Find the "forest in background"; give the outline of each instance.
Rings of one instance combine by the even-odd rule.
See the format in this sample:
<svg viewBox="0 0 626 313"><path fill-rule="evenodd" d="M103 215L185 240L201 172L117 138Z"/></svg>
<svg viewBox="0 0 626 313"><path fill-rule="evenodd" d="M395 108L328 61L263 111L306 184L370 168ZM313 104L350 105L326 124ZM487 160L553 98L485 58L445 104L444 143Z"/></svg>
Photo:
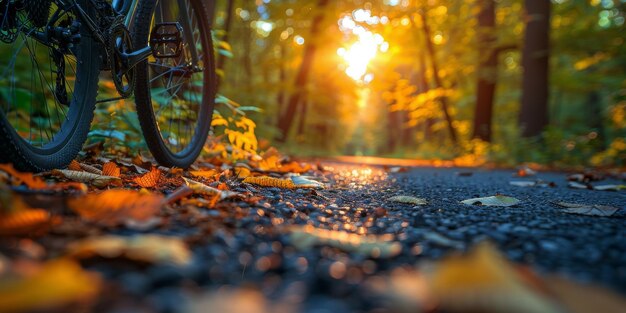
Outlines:
<svg viewBox="0 0 626 313"><path fill-rule="evenodd" d="M432 0L329 1L325 0L224 0L213 2L214 30L220 86L213 138L205 150L237 159L273 145L294 155L371 155L426 159L457 159L460 165L472 165L488 161L504 164L531 162L554 165L626 166L626 13L626 0L472 0L468 1ZM111 135L111 129L132 148L142 148L139 128L129 110L117 110L132 103L128 101L100 107L93 135Z"/></svg>

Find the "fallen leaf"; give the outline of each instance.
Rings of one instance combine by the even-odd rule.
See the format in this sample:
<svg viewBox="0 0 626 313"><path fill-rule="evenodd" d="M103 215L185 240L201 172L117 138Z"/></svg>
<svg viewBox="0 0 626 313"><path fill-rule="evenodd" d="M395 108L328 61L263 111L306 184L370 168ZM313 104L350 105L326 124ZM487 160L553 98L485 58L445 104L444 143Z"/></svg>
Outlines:
<svg viewBox="0 0 626 313"><path fill-rule="evenodd" d="M444 311L467 312L547 312L562 312L558 306L550 299L538 293L533 289L526 285L513 266L489 244L481 244L467 255L449 257L435 264L435 270L430 279L433 294L439 301L441 307Z"/></svg>
<svg viewBox="0 0 626 313"><path fill-rule="evenodd" d="M83 171L98 175L103 175L102 171L90 165L84 164L79 162L75 160L72 160L72 161L68 167L68 170L79 171Z"/></svg>
<svg viewBox="0 0 626 313"><path fill-rule="evenodd" d="M0 312L19 312L48 311L54 308L77 302L86 301L94 297L99 293L102 283L100 277L95 274L83 270L80 265L73 261L63 259L47 262L35 270L16 277L12 275L0 280Z"/></svg>
<svg viewBox="0 0 626 313"><path fill-rule="evenodd" d="M376 258L390 258L399 254L402 250L402 245L398 242L392 241L392 236L384 236L362 235L340 231L321 229L308 225L301 227L294 227L290 229L290 242L299 249L303 250L307 250L317 245L326 245L348 252L361 254Z"/></svg>
<svg viewBox="0 0 626 313"><path fill-rule="evenodd" d="M215 170L203 170L201 171L191 171L189 172L192 176L197 177L208 179L212 179L219 173Z"/></svg>
<svg viewBox="0 0 626 313"><path fill-rule="evenodd" d="M604 176L600 174L593 172L586 172L582 173L572 174L566 177L570 181L580 182L587 183L595 181L599 181L604 179Z"/></svg>
<svg viewBox="0 0 626 313"><path fill-rule="evenodd" d="M71 180L83 183L90 184L97 187L104 187L113 184L120 184L121 182L120 178L95 174L87 172L76 171L68 170L53 170L51 173L59 175Z"/></svg>
<svg viewBox="0 0 626 313"><path fill-rule="evenodd" d="M153 167L150 172L147 173L141 176L134 178L133 181L141 187L146 188L151 188L157 186L160 178L161 178L161 172L158 168L154 167Z"/></svg>
<svg viewBox="0 0 626 313"><path fill-rule="evenodd" d="M512 181L508 184L519 187L543 187L541 188L550 187L555 187L556 185L555 183L551 182L546 182L541 180L538 180L534 181Z"/></svg>
<svg viewBox="0 0 626 313"><path fill-rule="evenodd" d="M560 277L549 277L544 279L544 283L548 290L552 294L564 305L568 312L577 313L599 312L606 313L623 313L626 306L626 300L618 294L610 290L597 286L579 284Z"/></svg>
<svg viewBox="0 0 626 313"><path fill-rule="evenodd" d="M291 176L291 179L295 186L295 188L306 188L319 189L323 189L325 188L324 184L314 180L310 179L306 178L308 177L293 175L295 176Z"/></svg>
<svg viewBox="0 0 626 313"><path fill-rule="evenodd" d="M460 202L467 205L497 206L504 207L508 207L517 205L522 202L517 199L507 196L498 195L494 196L481 198L475 198L462 201Z"/></svg>
<svg viewBox="0 0 626 313"><path fill-rule="evenodd" d="M5 172L11 176L14 185L19 185L23 184L32 189L44 189L49 188L47 184L44 180L39 177L33 176L33 173L28 173L20 172L13 168L13 166L9 164L0 164L0 171Z"/></svg>
<svg viewBox="0 0 626 313"><path fill-rule="evenodd" d="M143 235L128 237L109 235L105 236L89 238L70 244L68 251L69 256L81 259L90 258L96 256L107 258L125 258L136 261L151 263L166 263L178 265L185 265L189 263L191 259L191 253L183 241L180 238L157 235Z"/></svg>
<svg viewBox="0 0 626 313"><path fill-rule="evenodd" d="M572 182L574 181L570 182L569 181L568 186L569 188L578 189L591 189L594 188L589 185L583 184L576 182Z"/></svg>
<svg viewBox="0 0 626 313"><path fill-rule="evenodd" d="M297 187L295 185L292 179L281 179L265 176L258 177L248 177L243 180L243 183L247 183L265 187L276 187L278 188L293 189Z"/></svg>
<svg viewBox="0 0 626 313"><path fill-rule="evenodd" d="M411 196L395 196L390 198L389 197L388 201L415 205L426 205L429 203L424 199Z"/></svg>
<svg viewBox="0 0 626 313"><path fill-rule="evenodd" d="M616 213L620 209L615 207L602 205L597 205L579 204L563 202L557 202L556 205L566 208L563 212L573 214L608 217Z"/></svg>
<svg viewBox="0 0 626 313"><path fill-rule="evenodd" d="M241 195L238 193L226 190L222 190L208 186L205 184L189 179L183 177L185 183L194 193L207 195L210 196L216 196L220 200L235 197Z"/></svg>
<svg viewBox="0 0 626 313"><path fill-rule="evenodd" d="M71 199L68 200L68 207L85 219L98 224L111 227L123 224L152 223L155 217L160 211L164 200L162 196L154 194L147 194L136 191L119 189L117 190L110 190L97 194L91 194Z"/></svg>
<svg viewBox="0 0 626 313"><path fill-rule="evenodd" d="M115 177L120 177L121 175L121 171L119 167L113 162L108 162L103 165L102 174L106 176Z"/></svg>
<svg viewBox="0 0 626 313"><path fill-rule="evenodd" d="M528 167L524 166L524 167L519 168L516 173L516 176L521 177L535 176L537 172Z"/></svg>
<svg viewBox="0 0 626 313"><path fill-rule="evenodd" d="M13 236L30 235L36 233L43 233L52 225L58 223L59 218L53 218L47 211L39 209L24 209L8 214L0 214L0 236Z"/></svg>
<svg viewBox="0 0 626 313"><path fill-rule="evenodd" d="M235 167L234 169L236 177L240 179L244 179L250 176L251 174L251 170L246 167Z"/></svg>
<svg viewBox="0 0 626 313"><path fill-rule="evenodd" d="M595 190L604 191L615 191L626 190L626 185L600 185L596 186L593 186L594 191Z"/></svg>

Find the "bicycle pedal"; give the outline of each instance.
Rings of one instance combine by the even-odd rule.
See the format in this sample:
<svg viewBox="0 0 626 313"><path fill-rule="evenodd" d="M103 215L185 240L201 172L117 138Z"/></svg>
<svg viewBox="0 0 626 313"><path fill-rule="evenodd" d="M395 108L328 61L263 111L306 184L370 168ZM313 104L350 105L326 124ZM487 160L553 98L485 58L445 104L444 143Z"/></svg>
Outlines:
<svg viewBox="0 0 626 313"><path fill-rule="evenodd" d="M183 27L177 22L169 22L167 23L158 23L153 29L151 33L150 44L153 56L160 59L165 58L178 58L182 54L183 46Z"/></svg>

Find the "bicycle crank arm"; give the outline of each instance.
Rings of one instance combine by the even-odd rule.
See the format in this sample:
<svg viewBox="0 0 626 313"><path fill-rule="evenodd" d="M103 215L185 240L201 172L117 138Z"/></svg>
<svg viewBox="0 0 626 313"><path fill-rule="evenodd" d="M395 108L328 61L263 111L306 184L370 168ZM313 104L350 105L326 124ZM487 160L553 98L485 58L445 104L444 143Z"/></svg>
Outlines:
<svg viewBox="0 0 626 313"><path fill-rule="evenodd" d="M122 53L121 58L129 70L133 68L138 64L148 59L149 56L152 55L152 50L150 46L145 47L134 51L130 53Z"/></svg>

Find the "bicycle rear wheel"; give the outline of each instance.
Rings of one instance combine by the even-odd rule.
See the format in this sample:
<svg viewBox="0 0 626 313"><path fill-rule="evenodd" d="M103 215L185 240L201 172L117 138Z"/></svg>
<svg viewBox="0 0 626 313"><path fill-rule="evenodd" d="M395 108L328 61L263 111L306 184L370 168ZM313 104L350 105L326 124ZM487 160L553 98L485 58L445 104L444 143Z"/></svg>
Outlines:
<svg viewBox="0 0 626 313"><path fill-rule="evenodd" d="M135 95L138 116L147 145L157 161L163 166L186 168L193 163L201 152L210 130L215 101L216 87L216 76L212 38L205 6L202 0L162 0L158 1L142 1L138 8L133 30L133 36L136 47L143 47L150 41L154 52L150 58L137 66ZM176 44L176 38L181 39L181 45ZM172 40L169 44L157 42L162 42Z"/></svg>
<svg viewBox="0 0 626 313"><path fill-rule="evenodd" d="M12 162L17 169L32 171L42 171L66 166L77 155L86 139L93 116L97 87L100 63L99 55L92 48L95 44L86 27L81 26L73 12L63 10L50 0L26 0L19 2L0 0L0 163ZM45 30L48 26L76 35L80 35L80 41L72 45L60 41ZM59 16L54 21L47 19L52 16ZM86 0L78 0L82 4L86 4Z"/></svg>

